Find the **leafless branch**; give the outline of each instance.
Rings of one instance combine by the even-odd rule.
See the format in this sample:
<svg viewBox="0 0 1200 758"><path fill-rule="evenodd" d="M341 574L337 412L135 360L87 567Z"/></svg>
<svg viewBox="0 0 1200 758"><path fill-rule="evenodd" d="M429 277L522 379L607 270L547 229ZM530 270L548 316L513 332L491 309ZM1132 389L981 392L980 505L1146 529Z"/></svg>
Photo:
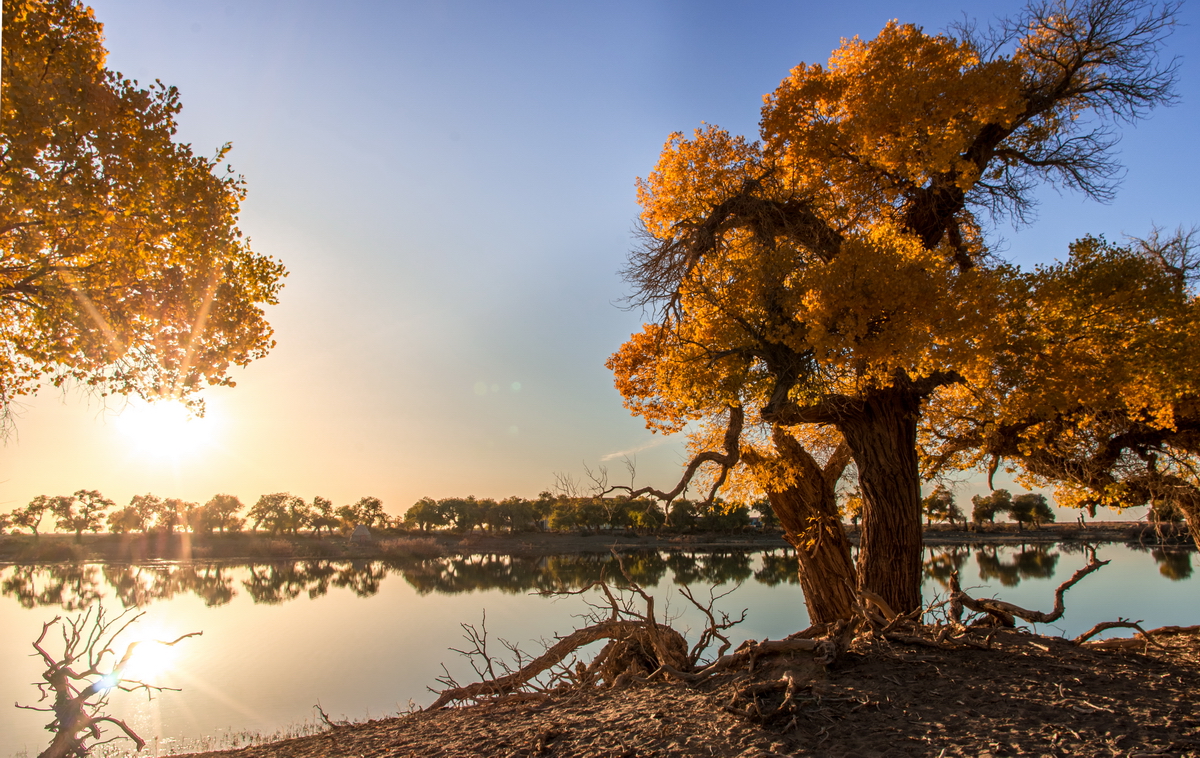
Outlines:
<svg viewBox="0 0 1200 758"><path fill-rule="evenodd" d="M1089 549L1089 562L1056 588L1054 608L1049 613L1025 609L1012 603L986 598L973 598L963 592L959 584L957 571L953 572L950 577L951 607L955 609L963 607L978 613L986 613L1004 626L1010 627L1015 625L1014 617L1033 623L1051 623L1060 619L1065 610L1064 601L1065 592L1089 574L1108 564L1110 561L1098 561L1094 549Z"/></svg>
<svg viewBox="0 0 1200 758"><path fill-rule="evenodd" d="M631 499L648 494L667 503L671 502L684 492L701 466L707 463L714 463L720 466L720 472L714 479L712 486L704 503L712 505L717 493L724 484L730 472L740 459L740 437L744 424L745 415L742 406L731 406L728 411L728 423L723 442L724 453L713 451L705 451L694 456L685 468L684 474L673 490L664 491L649 487L634 489L630 486L614 485L606 489L605 493L621 490L627 492Z"/></svg>
<svg viewBox="0 0 1200 758"><path fill-rule="evenodd" d="M123 721L102 712L108 701L108 695L114 688L129 692L143 689L148 695L170 689L127 677L126 671L140 645L153 644L173 646L202 632L192 632L170 641L150 640L128 644L123 656L109 669L105 661L115 656L114 641L145 613L130 609L110 619L101 605L95 605L74 619L55 618L45 623L33 646L46 668L42 675L44 682L37 684L40 694L39 703L51 700L51 705L17 705L23 709L53 712L54 718L46 728L54 734L49 747L38 758L68 758L87 755L90 742L100 745L103 724L115 726L123 734L101 741L107 742L122 736L133 741L139 750L145 745L145 741ZM62 641L62 654L55 654L48 649L47 637L57 628Z"/></svg>

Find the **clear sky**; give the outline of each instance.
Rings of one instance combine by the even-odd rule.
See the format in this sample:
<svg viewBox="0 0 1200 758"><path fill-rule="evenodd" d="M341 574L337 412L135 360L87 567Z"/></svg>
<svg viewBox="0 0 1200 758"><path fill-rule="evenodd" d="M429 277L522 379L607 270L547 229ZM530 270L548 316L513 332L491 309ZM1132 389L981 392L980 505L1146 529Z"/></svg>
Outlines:
<svg viewBox="0 0 1200 758"><path fill-rule="evenodd" d="M616 307L625 291L619 276L637 213L633 180L648 173L668 135L707 122L754 136L762 98L799 62L824 62L842 37L872 37L893 17L936 32L964 15L984 20L1020 7L1009 2L526 2L241 0L98 0L92 4L106 31L110 67L146 83L158 78L181 89L180 138L205 155L232 141L231 164L248 179L249 195L240 220L256 251L281 259L291 271L280 305L268 311L279 344L269 357L234 373L238 387L206 392L210 410L185 450L152 432L133 412L79 393L48 390L24 405L15 436L0 453L0 511L23 505L36 495L98 489L121 504L142 492L203 502L219 491L251 503L267 491L329 497L338 505L372 494L397 514L421 497L534 495L553 486L555 472L574 473L609 458L615 478L623 469L613 456L636 451L639 483L672 484L683 456L680 441L658 439L624 410L603 362L641 323L641 314ZM1168 53L1183 56L1179 104L1126 131L1120 152L1128 171L1116 202L1104 206L1048 190L1036 223L1024 230L1002 229L1007 257L1024 265L1064 256L1068 241L1085 234L1143 235L1152 225L1200 224L1196 123L1200 123L1199 10L1185 5Z"/></svg>

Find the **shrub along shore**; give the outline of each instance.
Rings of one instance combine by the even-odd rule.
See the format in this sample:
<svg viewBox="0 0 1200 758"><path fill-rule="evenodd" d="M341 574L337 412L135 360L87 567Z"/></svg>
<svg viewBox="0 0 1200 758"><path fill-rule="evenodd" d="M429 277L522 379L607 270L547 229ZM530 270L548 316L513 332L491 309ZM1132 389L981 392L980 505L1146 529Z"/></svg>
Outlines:
<svg viewBox="0 0 1200 758"><path fill-rule="evenodd" d="M607 530L527 532L445 531L415 532L390 529L373 531L369 539L353 538L351 533L274 535L267 532L248 531L224 534L165 533L85 534L78 541L75 534L54 533L41 535L13 534L0 536L0 562L15 563L247 560L266 561L297 559L380 559L411 556L424 557L481 554L535 555L640 550L764 550L790 547L780 530L748 528L723 532ZM1191 544L1187 529L1173 525L1150 525L1144 522L1079 522L1047 525L1032 530L1015 524L973 525L966 529L935 525L925 527L924 542L930 545L1015 544L1067 542L1127 542L1145 544ZM858 529L847 526L851 542L857 541Z"/></svg>

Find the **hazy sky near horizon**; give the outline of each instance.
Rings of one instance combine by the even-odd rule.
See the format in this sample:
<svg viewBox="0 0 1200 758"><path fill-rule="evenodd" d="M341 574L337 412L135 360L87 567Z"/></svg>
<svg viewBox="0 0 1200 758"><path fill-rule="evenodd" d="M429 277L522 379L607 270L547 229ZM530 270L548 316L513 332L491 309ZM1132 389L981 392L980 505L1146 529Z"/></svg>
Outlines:
<svg viewBox="0 0 1200 758"><path fill-rule="evenodd" d="M237 388L206 391L209 417L195 423L198 443L183 451L146 431L120 403L49 389L23 405L14 436L0 453L0 512L36 497L95 488L122 504L144 492L199 501L227 491L250 503L268 491L330 497L338 505L372 494L397 514L421 497L533 495L554 485L554 474L608 461L614 479L624 478L621 454L636 456L639 483L672 484L683 457L681 440L655 437L624 409L603 362L642 323L642 314L619 308L625 288L619 276L637 214L633 181L649 172L669 133L712 123L754 137L762 98L799 62L825 62L842 37L873 38L890 18L938 31L965 15L983 21L1019 8L1011 2L812 3L800 2L361 2L169 0L100 0L91 4L105 28L110 67L145 83L158 79L181 89L180 138L205 155L232 141L229 161L249 184L240 224L256 251L281 259L291 271L279 305L268 311L279 344L268 358L234 371ZM1047 189L1038 218L1027 229L997 229L1006 258L1027 266L1065 256L1068 242L1085 234L1144 235L1150 227L1200 224L1195 185L1200 172L1197 9L1184 5L1167 54L1182 56L1178 104L1125 131L1120 151L1127 173L1116 200L1107 206Z"/></svg>

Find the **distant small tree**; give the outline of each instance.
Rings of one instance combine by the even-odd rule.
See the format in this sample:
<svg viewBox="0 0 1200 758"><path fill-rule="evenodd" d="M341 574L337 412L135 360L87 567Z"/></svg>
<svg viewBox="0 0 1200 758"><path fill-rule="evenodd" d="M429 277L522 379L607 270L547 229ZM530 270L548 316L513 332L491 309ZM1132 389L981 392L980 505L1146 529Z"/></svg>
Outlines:
<svg viewBox="0 0 1200 758"><path fill-rule="evenodd" d="M422 531L429 531L430 527L442 526L447 523L446 514L440 509L437 501L429 497L424 497L408 509L404 515L404 521L414 525Z"/></svg>
<svg viewBox="0 0 1200 758"><path fill-rule="evenodd" d="M768 498L761 498L753 503L753 509L758 512L761 526L765 529L772 529L778 527L779 521L770 503Z"/></svg>
<svg viewBox="0 0 1200 758"><path fill-rule="evenodd" d="M313 509L302 497L292 496L285 501L286 515L286 521L284 525L285 530L293 535L297 535L301 529L312 526L314 515Z"/></svg>
<svg viewBox="0 0 1200 758"><path fill-rule="evenodd" d="M666 516L655 500L646 498L638 498L629 502L629 514L631 523L634 528L652 530L661 528L666 523Z"/></svg>
<svg viewBox="0 0 1200 758"><path fill-rule="evenodd" d="M210 533L214 530L224 533L241 530L245 520L237 515L243 508L241 501L235 496L227 494L219 494L212 497L201 509L198 521L200 530L204 533Z"/></svg>
<svg viewBox="0 0 1200 758"><path fill-rule="evenodd" d="M288 502L293 496L289 493L281 492L262 495L247 513L247 519L253 523L254 530L258 531L264 527L273 534L278 534L287 530L289 518L288 507Z"/></svg>
<svg viewBox="0 0 1200 758"><path fill-rule="evenodd" d="M531 502L531 506L534 514L536 528L541 529L548 525L548 521L556 503L557 499L555 495L548 491L543 491L539 493L537 500Z"/></svg>
<svg viewBox="0 0 1200 758"><path fill-rule="evenodd" d="M40 495L31 500L23 509L12 511L11 520L13 526L30 530L36 540L39 536L39 528L44 515L51 509L51 497Z"/></svg>
<svg viewBox="0 0 1200 758"><path fill-rule="evenodd" d="M506 519L498 502L490 498L477 499L480 515L480 526L487 529L491 533L499 527L506 525Z"/></svg>
<svg viewBox="0 0 1200 758"><path fill-rule="evenodd" d="M844 519L848 519L854 527L857 527L865 506L864 500L859 490L856 489L845 494L842 499L840 510Z"/></svg>
<svg viewBox="0 0 1200 758"><path fill-rule="evenodd" d="M1044 523L1055 521L1055 515L1053 510L1050 506L1045 495L1038 493L1027 493L1013 497L1009 511L1009 516L1017 522L1020 529L1025 524L1031 524L1037 527Z"/></svg>
<svg viewBox="0 0 1200 758"><path fill-rule="evenodd" d="M512 532L531 531L538 527L536 523L540 520L537 511L533 502L517 496L511 496L498 503L499 518Z"/></svg>
<svg viewBox="0 0 1200 758"><path fill-rule="evenodd" d="M160 524L168 534L173 533L177 526L185 530L189 528L195 529L192 522L197 514L198 504L177 498L168 498L163 501L160 520Z"/></svg>
<svg viewBox="0 0 1200 758"><path fill-rule="evenodd" d="M580 526L589 530L597 530L609 523L609 510L603 501L605 499L598 497L580 497L577 502L578 518Z"/></svg>
<svg viewBox="0 0 1200 758"><path fill-rule="evenodd" d="M1012 505L1011 493L1004 489L993 490L990 495L977 495L972 497L972 521L977 524L982 524L983 522L994 523L996 515L1008 513Z"/></svg>
<svg viewBox="0 0 1200 758"><path fill-rule="evenodd" d="M705 507L702 503L697 509L697 524L703 531L730 531L744 528L750 524L749 507L745 505L725 503L718 500L712 504Z"/></svg>
<svg viewBox="0 0 1200 758"><path fill-rule="evenodd" d="M57 526L61 529L75 532L75 542L80 544L83 530L97 532L102 528L104 512L115 504L97 491L78 490L72 496L61 496L53 498L51 508L57 519Z"/></svg>
<svg viewBox="0 0 1200 758"><path fill-rule="evenodd" d="M466 498L448 498L438 501L439 508L447 520L456 531L469 532L483 523L483 509L473 495Z"/></svg>
<svg viewBox="0 0 1200 758"><path fill-rule="evenodd" d="M6 513L0 515L0 535L4 534L5 530L8 529L11 523L11 515Z"/></svg>
<svg viewBox="0 0 1200 758"><path fill-rule="evenodd" d="M581 527L580 512L575 498L559 497L554 504L549 519L549 527L554 530L569 530Z"/></svg>
<svg viewBox="0 0 1200 758"><path fill-rule="evenodd" d="M130 506L134 508L138 514L141 532L147 533L158 527L160 520L164 517L165 507L162 499L152 494L136 495L131 498Z"/></svg>
<svg viewBox="0 0 1200 758"><path fill-rule="evenodd" d="M364 524L370 528L382 529L388 525L389 519L383 507L382 501L378 498L367 495L356 502L354 508L360 523Z"/></svg>
<svg viewBox="0 0 1200 758"><path fill-rule="evenodd" d="M141 530L141 519L136 509L132 506L126 506L110 513L107 518L107 524L109 532L116 534L123 534Z"/></svg>
<svg viewBox="0 0 1200 758"><path fill-rule="evenodd" d="M673 529L688 529L695 526L697 516L695 504L691 501L687 499L680 499L671 503L667 519L668 526Z"/></svg>
<svg viewBox="0 0 1200 758"><path fill-rule="evenodd" d="M335 528L339 526L340 521L334 510L332 501L320 496L315 496L310 509L310 524L319 537L323 528L328 530L331 536Z"/></svg>
<svg viewBox="0 0 1200 758"><path fill-rule="evenodd" d="M957 505L952 492L943 485L938 484L931 493L922 500L922 509L930 525L935 522L948 521L952 526L961 519L965 524L965 518L961 510Z"/></svg>

